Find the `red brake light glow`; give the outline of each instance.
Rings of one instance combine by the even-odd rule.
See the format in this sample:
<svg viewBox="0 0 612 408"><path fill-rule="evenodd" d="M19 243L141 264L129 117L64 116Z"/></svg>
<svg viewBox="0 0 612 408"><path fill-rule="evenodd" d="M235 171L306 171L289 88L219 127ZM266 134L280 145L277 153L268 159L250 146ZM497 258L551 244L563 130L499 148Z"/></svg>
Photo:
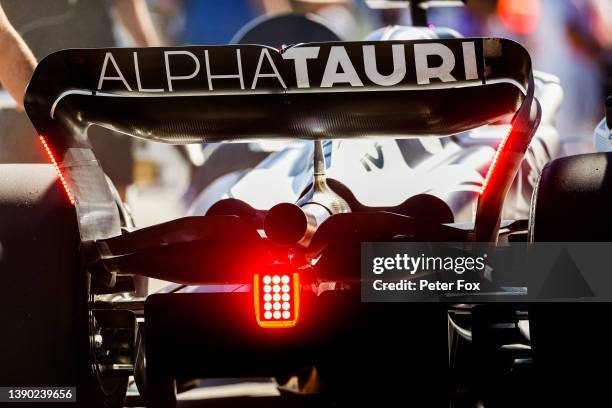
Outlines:
<svg viewBox="0 0 612 408"><path fill-rule="evenodd" d="M299 314L300 288L299 273L281 273L277 274L254 274L254 301L256 320L260 327L269 328L286 328L295 326L298 320Z"/></svg>
<svg viewBox="0 0 612 408"><path fill-rule="evenodd" d="M49 157L56 170L58 174L59 179L66 193L71 204L73 205L75 204L75 200L70 190L62 172L56 161L56 160L46 141L41 134L39 137L44 149Z"/></svg>
<svg viewBox="0 0 612 408"><path fill-rule="evenodd" d="M498 146L491 162L488 169L480 191L481 196L484 193L490 181L492 175L505 145L512 131L512 127L510 127L506 135L501 141Z"/></svg>

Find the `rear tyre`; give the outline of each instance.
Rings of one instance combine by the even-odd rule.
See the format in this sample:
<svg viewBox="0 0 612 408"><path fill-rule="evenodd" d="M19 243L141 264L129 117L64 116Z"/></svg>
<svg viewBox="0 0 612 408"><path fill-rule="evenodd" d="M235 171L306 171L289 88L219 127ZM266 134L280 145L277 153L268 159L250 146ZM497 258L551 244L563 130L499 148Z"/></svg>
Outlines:
<svg viewBox="0 0 612 408"><path fill-rule="evenodd" d="M563 406L584 406L603 401L607 396L609 385L605 373L612 364L612 352L609 341L612 332L609 322L612 306L608 303L537 303L529 305L530 328L537 378L545 379L539 388L538 400L549 406L553 402ZM555 160L545 166L535 193L530 221L530 239L535 242L601 242L612 241L612 153L594 153L567 157ZM603 260L601 273L609 273L609 259Z"/></svg>
<svg viewBox="0 0 612 408"><path fill-rule="evenodd" d="M54 166L39 164L0 165L0 264L5 308L0 308L0 319L7 329L0 344L0 383L4 386L47 386L76 387L77 404L67 402L67 406L110 408L123 406L128 377L109 377L101 372L94 352L96 323L89 309L92 301L89 274L80 266L79 239L75 211L58 181Z"/></svg>

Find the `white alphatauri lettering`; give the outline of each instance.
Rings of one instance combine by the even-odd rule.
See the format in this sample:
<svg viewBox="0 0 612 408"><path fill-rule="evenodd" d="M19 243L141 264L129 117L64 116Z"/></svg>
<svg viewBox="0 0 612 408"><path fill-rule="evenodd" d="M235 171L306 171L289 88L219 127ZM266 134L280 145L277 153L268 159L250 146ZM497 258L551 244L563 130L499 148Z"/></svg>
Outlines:
<svg viewBox="0 0 612 408"><path fill-rule="evenodd" d="M251 89L255 89L259 78L276 78L284 89L287 88L272 58L271 57L267 48L263 48L261 51L251 88ZM266 58L272 68L273 73L261 73L261 69L264 57Z"/></svg>
<svg viewBox="0 0 612 408"><path fill-rule="evenodd" d="M283 58L287 60L293 60L295 69L296 79L297 88L309 88L310 84L308 72L307 59L317 59L320 47L297 47L295 48L290 48L282 54Z"/></svg>
<svg viewBox="0 0 612 408"><path fill-rule="evenodd" d="M283 89L287 89L287 80L291 83L294 74L297 89L316 87L330 88L338 84L347 84L353 87L364 87L364 79L382 87L390 87L406 82L407 86L414 85L413 69L416 75L416 85L430 85L433 78L445 83L458 81L452 74L454 69L462 82L479 80L479 72L482 68L482 61L478 61L477 48L480 44L475 41L461 41L461 50L455 55L452 49L442 43L432 42L380 44L361 44L363 68L359 65L357 71L349 56L349 49L355 56L358 45L330 45L327 60L320 59L321 49L327 46L299 46L286 49L281 55L287 66L279 66L271 54L275 50L267 47L259 48L259 56L250 90L256 90L261 78L275 78ZM138 51L132 51L133 67L122 67L123 73L112 51L105 52L97 84L97 91L90 89L71 89L60 93L52 105L50 113L51 118L60 101L69 95L126 96L124 92L112 93L106 81L120 81L126 91L161 94L174 92L174 83L196 78L201 70L201 55L185 50L163 50L167 89L161 84L155 83L159 87L147 88L143 86L143 77L158 77L146 67L141 67ZM204 60L208 90L202 83L202 78L188 83L189 95L203 95L214 90L213 84L215 80L238 80L241 90L246 90L240 48L235 48L235 70L227 57L215 62L223 72L212 73L211 61L219 51L203 49ZM390 45L392 54L392 71L387 67L377 65L377 47L383 48L387 53ZM308 69L318 70L325 65L320 83L312 84ZM133 68L136 86L134 91L123 72L130 72ZM407 61L406 56L407 45L413 47L415 61ZM464 77L456 66L456 58L462 55ZM194 70L185 76L185 69L189 73L190 62ZM122 54L123 62L130 54ZM248 57L249 63L252 55L249 49ZM459 43L450 44L455 48ZM264 66L265 58L269 67ZM431 60L430 56L438 57Z"/></svg>
<svg viewBox="0 0 612 408"><path fill-rule="evenodd" d="M376 60L375 45L367 45L363 46L364 65L366 74L369 79L377 85L386 86L392 86L397 84L403 80L406 74L405 48L403 44L392 44L393 72L388 75L383 75L378 72Z"/></svg>
<svg viewBox="0 0 612 408"><path fill-rule="evenodd" d="M137 52L133 52L134 67L136 78L138 90L140 92L162 92L165 90L162 88L157 88L151 89L143 88L140 73L139 63L138 59Z"/></svg>
<svg viewBox="0 0 612 408"><path fill-rule="evenodd" d="M126 80L118 66L111 52L107 52L105 55L97 87L98 91L101 90L104 83L104 81L122 81L125 87L128 91L132 91L132 89ZM114 68L116 72L117 76L107 76L107 72L106 74L109 60Z"/></svg>
<svg viewBox="0 0 612 408"><path fill-rule="evenodd" d="M245 89L242 65L241 54L240 49L236 49L236 58L238 74L224 74L214 75L211 73L209 51L207 50L204 51L205 57L205 64L209 90L214 90L212 82L213 79L239 79L241 89L244 90Z"/></svg>
<svg viewBox="0 0 612 408"><path fill-rule="evenodd" d="M340 83L348 83L352 86L357 87L363 86L363 84L350 60L345 48L341 46L332 46L328 58L321 83L321 88L331 87L335 84ZM341 72L337 71L340 67Z"/></svg>
<svg viewBox="0 0 612 408"><path fill-rule="evenodd" d="M475 41L465 41L461 43L462 49L455 55L452 49L441 43L430 42L413 44L414 54L414 61L406 61L406 44L391 44L382 50L380 46L371 44L362 45L363 67L354 65L349 56L350 48L340 45L331 45L326 61L320 58L321 46L288 48L281 56L287 66L279 65L279 59L275 59L271 48L263 47L258 50L259 54L250 88L254 90L263 86L261 82L262 78L271 78L279 83L283 90L288 88L287 80L293 82L291 77L295 74L295 85L299 89L314 87L329 88L339 85L348 85L354 87L364 87L364 80L383 87L391 87L406 81L406 75L412 76L412 68L416 74L416 84L421 85L429 85L433 82L456 82L453 70L464 80L471 81L480 79ZM163 52L167 88L160 86L148 88L143 85L143 81L150 73L141 65L142 60L136 51L132 51L133 66L135 77L136 92L149 93L173 92L177 82L197 78L201 70L201 60L192 51L172 49ZM235 67L232 61L225 58L217 66L224 71L212 73L211 62L215 57L216 50L203 49L203 54L208 91L214 91L214 81L225 80L237 80L241 90L246 90L241 55L241 51L238 47L235 51ZM112 52L105 52L97 87L98 92L109 85L105 81L120 81L126 91L133 91L130 85ZM312 84L309 69L318 68L323 67L321 83ZM389 52L390 47L392 67L387 54L384 65L380 63L381 52ZM461 58L462 53L464 76L459 73L456 58ZM202 87L192 82L194 88Z"/></svg>
<svg viewBox="0 0 612 408"><path fill-rule="evenodd" d="M476 56L475 45L473 41L471 42L463 42L462 45L464 65L465 74L466 80L478 80L478 73L476 61Z"/></svg>
<svg viewBox="0 0 612 408"><path fill-rule="evenodd" d="M172 82L180 80L186 80L194 78L200 71L200 63L197 57L192 53L188 51L180 51L165 51L164 54L166 73L167 82L169 91L172 92L173 88ZM191 74L187 75L174 76L171 74L170 59L170 55L185 55L191 57L195 63L195 69Z"/></svg>
<svg viewBox="0 0 612 408"><path fill-rule="evenodd" d="M430 84L431 78L437 78L444 82L452 82L457 80L450 74L455 66L455 57L451 49L440 43L426 43L424 44L414 44L415 66L416 70L417 82L420 85ZM428 56L436 56L441 57L442 62L439 66L433 67L429 67L428 62Z"/></svg>

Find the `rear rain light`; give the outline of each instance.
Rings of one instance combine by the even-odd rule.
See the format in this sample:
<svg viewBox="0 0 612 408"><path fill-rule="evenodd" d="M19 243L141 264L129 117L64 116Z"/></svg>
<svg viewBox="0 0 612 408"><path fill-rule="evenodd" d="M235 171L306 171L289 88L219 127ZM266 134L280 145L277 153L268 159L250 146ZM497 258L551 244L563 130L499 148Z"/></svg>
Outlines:
<svg viewBox="0 0 612 408"><path fill-rule="evenodd" d="M272 273L268 274L254 274L254 301L256 320L260 327L269 328L286 328L295 326L298 320L299 314L300 288L299 273Z"/></svg>

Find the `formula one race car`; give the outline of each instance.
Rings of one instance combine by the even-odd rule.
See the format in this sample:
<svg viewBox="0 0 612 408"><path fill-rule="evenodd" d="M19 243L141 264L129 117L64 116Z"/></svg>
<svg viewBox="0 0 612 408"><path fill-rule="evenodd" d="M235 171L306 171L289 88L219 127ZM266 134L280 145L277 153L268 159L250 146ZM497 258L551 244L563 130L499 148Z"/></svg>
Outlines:
<svg viewBox="0 0 612 408"><path fill-rule="evenodd" d="M583 337L604 314L590 305L556 307L519 305L449 305L442 303L362 303L360 297L360 242L504 242L510 240L603 240L611 223L595 216L590 207L602 212L610 205L609 153L553 160L543 170L532 201L526 189L559 147L551 127L534 136L540 124L552 126L559 86L547 77L533 75L528 52L514 41L495 38L434 38L299 44L281 49L252 45L132 49L74 49L54 53L39 63L26 93L26 109L52 165L0 165L0 261L6 300L0 314L5 327L0 356L2 386L75 386L80 407L121 407L130 374L134 376L148 407L174 406L177 386L192 378L268 376L283 380L307 370L307 380L318 379L320 392L336 402L442 406L467 404L466 390L475 399L501 404L526 398L514 388L533 385L523 367L533 358L546 375L568 382L577 378L573 370L596 356L606 362L605 343L600 337ZM195 215L142 229L134 229L129 214L99 166L86 138L88 126L105 126L137 138L175 144L267 140L304 140L274 154L219 197L206 190ZM180 284L164 293L134 298L134 281L141 276L162 279ZM581 334L559 333L568 316ZM502 221L504 211L530 220ZM541 108L536 92L548 103Z"/></svg>

